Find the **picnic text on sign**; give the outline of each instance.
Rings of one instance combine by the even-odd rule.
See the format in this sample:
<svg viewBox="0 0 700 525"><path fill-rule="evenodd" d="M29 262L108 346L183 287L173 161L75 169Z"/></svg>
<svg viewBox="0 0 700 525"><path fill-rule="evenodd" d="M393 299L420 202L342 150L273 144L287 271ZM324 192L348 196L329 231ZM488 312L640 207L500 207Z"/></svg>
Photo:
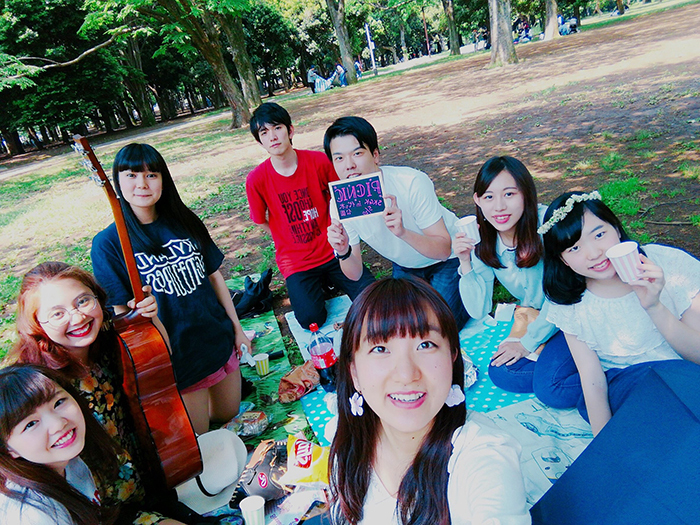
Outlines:
<svg viewBox="0 0 700 525"><path fill-rule="evenodd" d="M331 211L332 215L342 220L357 218L376 214L383 213L385 208L384 193L380 172L329 183L332 194L332 202Z"/></svg>

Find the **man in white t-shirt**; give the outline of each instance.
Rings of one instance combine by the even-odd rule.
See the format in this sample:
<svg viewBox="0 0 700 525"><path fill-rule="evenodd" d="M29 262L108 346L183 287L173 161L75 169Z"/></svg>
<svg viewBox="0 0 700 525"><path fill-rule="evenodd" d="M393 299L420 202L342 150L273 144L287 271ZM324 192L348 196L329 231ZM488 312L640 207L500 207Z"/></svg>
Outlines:
<svg viewBox="0 0 700 525"><path fill-rule="evenodd" d="M376 132L370 123L362 117L340 117L325 132L324 149L340 179L381 172L387 205L383 214L354 219L343 223L334 218L327 230L328 240L335 251L343 272L349 279L358 280L362 274L363 266L359 241L363 240L381 255L393 262L393 276L400 277L409 274L426 279L443 297L456 317L458 329L462 328L469 317L461 301L458 288L459 276L457 272L459 261L451 251L451 237L456 231L456 216L440 204L432 182L425 173L408 167L379 166L379 150Z"/></svg>

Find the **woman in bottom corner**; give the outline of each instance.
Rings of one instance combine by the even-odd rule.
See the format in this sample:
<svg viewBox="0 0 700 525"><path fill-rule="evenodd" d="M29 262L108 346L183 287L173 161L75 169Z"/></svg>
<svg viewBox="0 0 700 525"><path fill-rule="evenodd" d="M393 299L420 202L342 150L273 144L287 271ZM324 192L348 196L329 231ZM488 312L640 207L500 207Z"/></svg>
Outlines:
<svg viewBox="0 0 700 525"><path fill-rule="evenodd" d="M463 387L463 367L456 324L447 305L437 292L425 282L415 279L386 279L372 284L353 302L345 322L337 379L339 414L338 429L331 448L331 489L333 497L332 519L335 524L530 524L519 460L520 447L514 439L501 431L485 416L473 413L467 416Z"/></svg>

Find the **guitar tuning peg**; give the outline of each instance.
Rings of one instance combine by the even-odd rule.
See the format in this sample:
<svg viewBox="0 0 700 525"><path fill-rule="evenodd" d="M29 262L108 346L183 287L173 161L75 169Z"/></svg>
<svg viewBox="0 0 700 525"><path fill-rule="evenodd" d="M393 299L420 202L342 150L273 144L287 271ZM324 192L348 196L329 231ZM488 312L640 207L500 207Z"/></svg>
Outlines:
<svg viewBox="0 0 700 525"><path fill-rule="evenodd" d="M96 171L96 170L91 172L89 176L94 183L99 187L104 187L105 183L105 181L101 180L99 176L95 175Z"/></svg>

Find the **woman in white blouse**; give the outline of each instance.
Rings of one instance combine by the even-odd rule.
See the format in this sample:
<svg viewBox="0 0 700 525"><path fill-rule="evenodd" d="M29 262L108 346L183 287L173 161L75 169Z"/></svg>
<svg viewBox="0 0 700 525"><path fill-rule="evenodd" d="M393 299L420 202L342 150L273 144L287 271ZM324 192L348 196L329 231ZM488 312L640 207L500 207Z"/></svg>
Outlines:
<svg viewBox="0 0 700 525"><path fill-rule="evenodd" d="M447 304L433 288L422 280L389 278L372 284L353 302L345 321L337 374L339 424L331 449L331 489L333 496L332 518L335 524L525 524L530 523L519 459L520 447L514 439L496 428L487 417L477 414L466 415L463 388L463 367L456 324Z"/></svg>

